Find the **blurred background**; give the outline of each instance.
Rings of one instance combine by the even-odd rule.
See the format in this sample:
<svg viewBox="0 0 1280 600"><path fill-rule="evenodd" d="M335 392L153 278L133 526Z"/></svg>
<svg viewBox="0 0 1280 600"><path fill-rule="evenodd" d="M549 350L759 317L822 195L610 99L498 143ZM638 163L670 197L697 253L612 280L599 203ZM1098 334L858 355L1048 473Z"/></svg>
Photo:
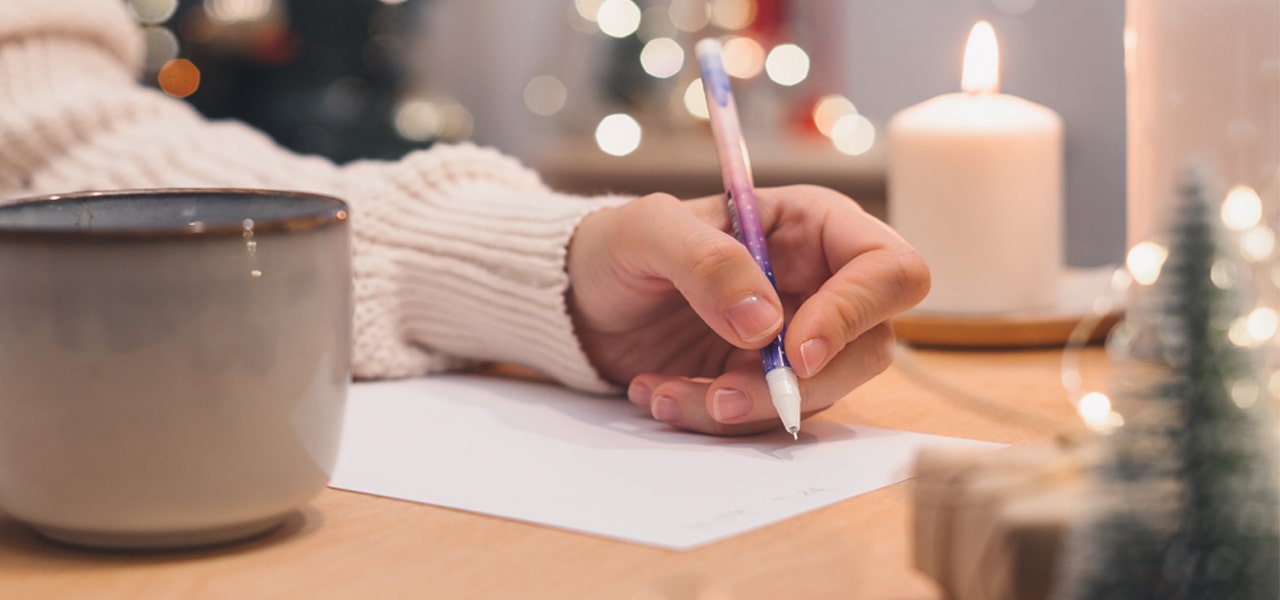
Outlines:
<svg viewBox="0 0 1280 600"><path fill-rule="evenodd" d="M1084 267L1121 262L1125 249L1124 3L1108 0L127 0L147 34L147 80L214 117L247 120L290 148L343 162L361 158L394 158L414 149L468 140L513 154L537 169L557 188L584 193L665 191L685 196L720 193L720 184L691 47L702 36L721 37L758 184L819 183L845 191L877 215L885 216L886 127L895 112L939 94L959 91L965 41L973 24L983 18L994 25L1001 51L1001 90L1046 106L1061 114L1065 128L1064 220L1067 264Z"/></svg>

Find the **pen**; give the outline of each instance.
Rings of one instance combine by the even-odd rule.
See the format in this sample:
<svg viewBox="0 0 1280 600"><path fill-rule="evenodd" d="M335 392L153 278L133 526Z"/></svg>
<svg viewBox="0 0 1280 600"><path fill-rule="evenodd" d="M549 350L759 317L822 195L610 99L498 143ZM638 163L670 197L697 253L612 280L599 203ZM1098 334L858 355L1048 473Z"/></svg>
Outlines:
<svg viewBox="0 0 1280 600"><path fill-rule="evenodd" d="M710 38L697 42L695 52L699 62L711 128L728 202L729 213L736 237L744 245L776 289L776 285L764 235L759 219L746 148L728 78L724 69L720 42ZM800 427L800 394L798 380L786 357L783 344L786 326L768 346L760 351L771 400L785 429L797 440Z"/></svg>

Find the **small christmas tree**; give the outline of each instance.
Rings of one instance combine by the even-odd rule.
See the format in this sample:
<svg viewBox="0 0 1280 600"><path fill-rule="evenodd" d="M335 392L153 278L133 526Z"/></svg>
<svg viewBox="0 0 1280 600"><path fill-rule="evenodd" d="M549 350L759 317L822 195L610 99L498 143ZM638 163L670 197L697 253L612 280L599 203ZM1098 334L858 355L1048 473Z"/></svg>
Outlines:
<svg viewBox="0 0 1280 600"><path fill-rule="evenodd" d="M1102 440L1101 462L1094 474L1093 513L1070 535L1055 597L1062 599L1280 599L1280 490L1277 475L1277 430L1260 351L1228 333L1245 315L1243 281L1223 274L1244 271L1225 242L1227 236L1210 205L1204 174L1191 172L1180 190L1165 260L1157 279L1135 296L1124 331L1130 350L1113 398L1125 424Z"/></svg>

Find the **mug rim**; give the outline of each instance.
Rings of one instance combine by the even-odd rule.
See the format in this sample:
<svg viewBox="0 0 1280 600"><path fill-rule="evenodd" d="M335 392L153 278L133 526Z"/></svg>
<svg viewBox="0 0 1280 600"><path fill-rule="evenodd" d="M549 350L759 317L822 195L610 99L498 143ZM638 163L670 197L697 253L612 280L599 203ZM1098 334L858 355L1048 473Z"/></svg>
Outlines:
<svg viewBox="0 0 1280 600"><path fill-rule="evenodd" d="M320 202L317 208L299 215L256 218L249 224L216 224L195 226L191 223L168 225L146 225L135 227L110 227L98 229L83 229L41 225L20 227L0 225L0 239L13 238L51 237L63 239L118 239L243 236L247 230L254 233L273 232L294 232L312 230L344 223L350 217L347 203L337 197L309 192L286 190L225 187L174 187L170 188L147 188L73 192L14 199L0 205L0 213L37 204L55 204L84 203L100 199L182 197L219 195L244 199L281 198L286 197Z"/></svg>

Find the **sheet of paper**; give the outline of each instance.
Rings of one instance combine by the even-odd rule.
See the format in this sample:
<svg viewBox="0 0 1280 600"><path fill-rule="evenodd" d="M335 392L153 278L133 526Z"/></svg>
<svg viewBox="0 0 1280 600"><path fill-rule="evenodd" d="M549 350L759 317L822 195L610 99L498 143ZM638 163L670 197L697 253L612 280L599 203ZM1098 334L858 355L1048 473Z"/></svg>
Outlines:
<svg viewBox="0 0 1280 600"><path fill-rule="evenodd" d="M333 487L499 516L672 549L688 549L775 522L906 479L917 448L929 445L997 448L999 444L806 420L799 442L783 431L744 438L722 438L678 431L651 419L627 400L584 395L550 384L470 375L447 375L407 380L357 384L351 389L338 464L331 483Z"/></svg>

